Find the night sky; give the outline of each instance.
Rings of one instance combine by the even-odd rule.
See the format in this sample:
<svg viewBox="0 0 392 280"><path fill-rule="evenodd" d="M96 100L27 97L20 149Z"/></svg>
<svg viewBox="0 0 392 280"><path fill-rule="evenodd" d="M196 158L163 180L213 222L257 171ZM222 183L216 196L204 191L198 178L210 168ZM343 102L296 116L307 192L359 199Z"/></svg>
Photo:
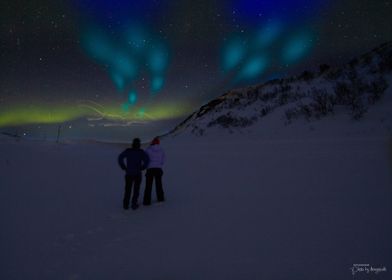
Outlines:
<svg viewBox="0 0 392 280"><path fill-rule="evenodd" d="M61 1L55 0L15 1L3 0L0 4L1 22L0 131L14 133L37 139L55 137L60 123L63 138L90 138L114 141L127 141L136 136L147 138L166 132L201 105L232 88L260 83L275 78L297 73L306 69L315 69L319 64L326 63L337 65L392 39L392 1L372 0L313 0L275 0L271 1L243 0L158 1L146 0L129 1L77 0Z"/></svg>

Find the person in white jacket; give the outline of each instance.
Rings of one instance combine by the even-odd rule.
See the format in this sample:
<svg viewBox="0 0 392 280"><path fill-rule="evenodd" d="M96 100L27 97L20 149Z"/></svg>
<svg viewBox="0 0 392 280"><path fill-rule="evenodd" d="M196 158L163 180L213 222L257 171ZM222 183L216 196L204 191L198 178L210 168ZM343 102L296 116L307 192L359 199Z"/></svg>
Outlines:
<svg viewBox="0 0 392 280"><path fill-rule="evenodd" d="M165 200L163 188L162 183L163 170L162 169L165 162L165 153L160 145L160 141L158 137L155 137L152 141L150 145L145 151L149 157L149 163L147 168L146 177L146 186L144 194L143 205L151 205L151 196L153 181L155 180L157 198L158 202L162 202Z"/></svg>

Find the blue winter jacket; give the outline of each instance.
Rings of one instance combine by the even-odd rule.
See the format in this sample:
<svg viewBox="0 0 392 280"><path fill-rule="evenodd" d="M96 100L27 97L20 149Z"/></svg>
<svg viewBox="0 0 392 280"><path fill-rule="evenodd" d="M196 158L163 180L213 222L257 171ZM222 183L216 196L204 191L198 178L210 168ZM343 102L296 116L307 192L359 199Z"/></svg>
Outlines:
<svg viewBox="0 0 392 280"><path fill-rule="evenodd" d="M141 171L147 168L147 167L149 163L149 158L147 154L141 149L137 149L129 148L124 151L118 156L118 163L123 170L125 170L127 175L133 175L131 176L141 175ZM126 164L124 163L124 159L126 159Z"/></svg>

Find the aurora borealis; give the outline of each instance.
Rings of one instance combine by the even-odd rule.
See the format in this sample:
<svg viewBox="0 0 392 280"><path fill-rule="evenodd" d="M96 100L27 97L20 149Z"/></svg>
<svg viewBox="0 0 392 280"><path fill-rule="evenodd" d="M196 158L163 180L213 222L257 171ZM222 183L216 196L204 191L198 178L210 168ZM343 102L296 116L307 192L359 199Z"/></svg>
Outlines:
<svg viewBox="0 0 392 280"><path fill-rule="evenodd" d="M45 106L25 105L13 107L0 112L0 126L27 124L47 124L60 123L66 121L71 121L83 117L94 120L104 120L131 122L144 122L158 120L164 120L181 116L188 112L192 108L189 106L178 107L177 104L165 104L160 106L154 105L151 106L149 111L147 111L142 107L137 107L129 113L125 111L123 107L121 111L116 104L106 107L96 103L85 101L86 102L81 102L76 106L69 105L57 106Z"/></svg>
<svg viewBox="0 0 392 280"><path fill-rule="evenodd" d="M204 103L222 94L230 88L248 85L314 68L323 63L340 64L392 38L391 1L351 0L335 1L282 0L266 1L255 0L175 1L76 0L68 1L48 0L26 1L7 1L1 1L1 60L2 64L0 86L0 131L23 131L32 137L39 137L43 125L62 125L68 128L67 136L79 138L94 137L115 140L127 140L137 134L143 137L149 137L166 131ZM114 137L113 129L122 129Z"/></svg>

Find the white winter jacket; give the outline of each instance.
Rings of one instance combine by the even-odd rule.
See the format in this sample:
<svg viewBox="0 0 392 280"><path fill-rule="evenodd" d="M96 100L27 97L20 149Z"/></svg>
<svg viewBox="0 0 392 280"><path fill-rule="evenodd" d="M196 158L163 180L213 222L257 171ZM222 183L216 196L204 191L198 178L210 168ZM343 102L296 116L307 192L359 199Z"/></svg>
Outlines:
<svg viewBox="0 0 392 280"><path fill-rule="evenodd" d="M162 168L165 161L165 154L163 150L160 146L161 145L154 145L150 146L144 151L148 154L150 161L147 168Z"/></svg>

